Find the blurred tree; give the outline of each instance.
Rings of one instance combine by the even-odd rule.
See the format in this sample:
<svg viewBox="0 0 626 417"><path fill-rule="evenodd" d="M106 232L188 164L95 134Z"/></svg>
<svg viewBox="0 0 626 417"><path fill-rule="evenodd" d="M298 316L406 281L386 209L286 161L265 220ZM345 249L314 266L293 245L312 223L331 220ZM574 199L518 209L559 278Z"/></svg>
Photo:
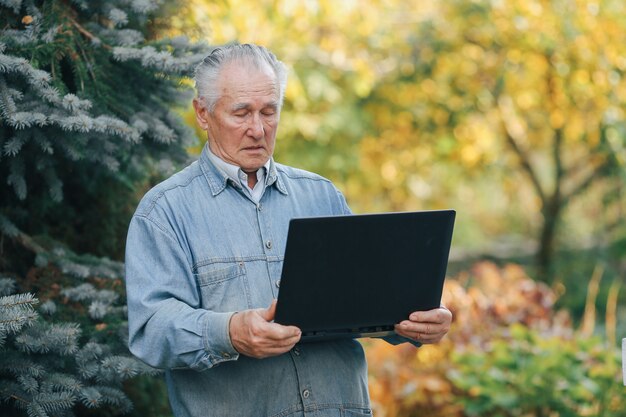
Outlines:
<svg viewBox="0 0 626 417"><path fill-rule="evenodd" d="M481 172L484 165L499 165L510 172L521 171L532 186L535 204L542 220L538 234L537 264L541 275L546 277L552 260L558 225L566 207L594 184L600 184L605 201L621 201L626 133L624 118L626 109L626 44L621 40L626 29L626 9L622 1L473 1L458 0L441 3L428 20L403 32L404 40L411 48L396 70L379 83L370 97L368 109L377 120L377 138L363 141L364 161L373 161L384 168L376 186L388 189L387 180L402 175L406 199L420 183L411 183L411 175L419 172L423 155L446 159L460 166L464 173ZM406 158L391 154L381 154L380 149L408 152ZM510 182L508 188L514 197L520 190L520 183Z"/></svg>
<svg viewBox="0 0 626 417"><path fill-rule="evenodd" d="M189 0L178 13L161 26L170 35L187 34L208 39L212 45L233 42L254 42L268 46L283 61L288 65L290 70L285 103L282 113L276 157L282 162L295 165L321 173L340 183L343 189L354 196L351 200L362 209L371 209L371 205L356 197L361 188L355 177L362 175L359 163L359 142L371 127L370 115L363 111L363 106L378 80L395 67L394 33L389 31L389 27L380 24L381 10L402 4L402 0L373 0L365 3L351 0L338 2L328 0L296 2L285 0L264 0L256 1L226 0L218 2L206 2L202 0ZM193 117L188 115L189 122L195 124Z"/></svg>
<svg viewBox="0 0 626 417"><path fill-rule="evenodd" d="M303 2L226 0L216 3L193 0L167 24L171 33L191 33L219 44L232 41L265 43L292 67L276 155L280 160L320 172L338 182L356 211L408 210L462 205L458 232L466 245L477 241L466 237L471 232L480 239L506 233L536 234L537 260L542 275L547 274L553 254L558 227L566 208L594 186L595 210L606 214L606 223L592 225L603 232L621 223L623 199L626 80L625 46L621 39L626 29L626 11L621 0L584 1L454 0L449 2L378 0L368 2L319 0Z"/></svg>

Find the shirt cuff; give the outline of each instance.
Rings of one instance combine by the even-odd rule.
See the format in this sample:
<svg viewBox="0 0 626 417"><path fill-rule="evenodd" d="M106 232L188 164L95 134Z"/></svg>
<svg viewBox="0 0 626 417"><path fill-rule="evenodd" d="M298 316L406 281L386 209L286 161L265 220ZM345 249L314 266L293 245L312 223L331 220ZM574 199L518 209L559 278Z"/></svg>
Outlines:
<svg viewBox="0 0 626 417"><path fill-rule="evenodd" d="M208 312L205 324L205 330L203 336L203 343L209 368L223 362L238 359L239 354L232 345L229 332L229 326L230 320L235 313L231 312L226 313Z"/></svg>

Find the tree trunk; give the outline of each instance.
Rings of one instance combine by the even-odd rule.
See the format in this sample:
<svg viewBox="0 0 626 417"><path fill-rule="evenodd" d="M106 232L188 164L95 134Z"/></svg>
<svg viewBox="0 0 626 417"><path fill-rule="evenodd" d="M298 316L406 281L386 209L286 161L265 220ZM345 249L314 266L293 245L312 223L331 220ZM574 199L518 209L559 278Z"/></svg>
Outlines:
<svg viewBox="0 0 626 417"><path fill-rule="evenodd" d="M550 199L548 204L542 209L543 220L543 224L540 235L539 244L536 256L537 266L537 278L546 282L550 276L552 263L554 255L555 238L561 212L563 207L561 198L557 194Z"/></svg>

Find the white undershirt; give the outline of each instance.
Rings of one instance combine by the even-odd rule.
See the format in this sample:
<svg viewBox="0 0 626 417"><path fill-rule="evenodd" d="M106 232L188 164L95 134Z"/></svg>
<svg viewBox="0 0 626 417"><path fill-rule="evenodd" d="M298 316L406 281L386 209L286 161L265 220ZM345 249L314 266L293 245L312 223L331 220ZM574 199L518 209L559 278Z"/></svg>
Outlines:
<svg viewBox="0 0 626 417"><path fill-rule="evenodd" d="M262 167L256 171L257 181L253 189L248 186L248 175L239 167L225 161L213 153L207 143L207 145L209 158L213 164L225 173L230 179L239 184L247 191L254 202L259 203L266 186L266 172L268 172L270 167L270 160Z"/></svg>

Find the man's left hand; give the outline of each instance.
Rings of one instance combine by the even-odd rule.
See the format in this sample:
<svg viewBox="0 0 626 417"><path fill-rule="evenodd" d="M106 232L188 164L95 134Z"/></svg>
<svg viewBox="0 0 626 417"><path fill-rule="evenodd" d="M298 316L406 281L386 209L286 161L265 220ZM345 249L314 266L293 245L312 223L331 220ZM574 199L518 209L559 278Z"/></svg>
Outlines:
<svg viewBox="0 0 626 417"><path fill-rule="evenodd" d="M411 313L408 320L405 320L395 325L395 331L397 334L424 344L438 343L445 335L449 331L452 319L452 313L442 305L441 307L427 311L418 311Z"/></svg>

